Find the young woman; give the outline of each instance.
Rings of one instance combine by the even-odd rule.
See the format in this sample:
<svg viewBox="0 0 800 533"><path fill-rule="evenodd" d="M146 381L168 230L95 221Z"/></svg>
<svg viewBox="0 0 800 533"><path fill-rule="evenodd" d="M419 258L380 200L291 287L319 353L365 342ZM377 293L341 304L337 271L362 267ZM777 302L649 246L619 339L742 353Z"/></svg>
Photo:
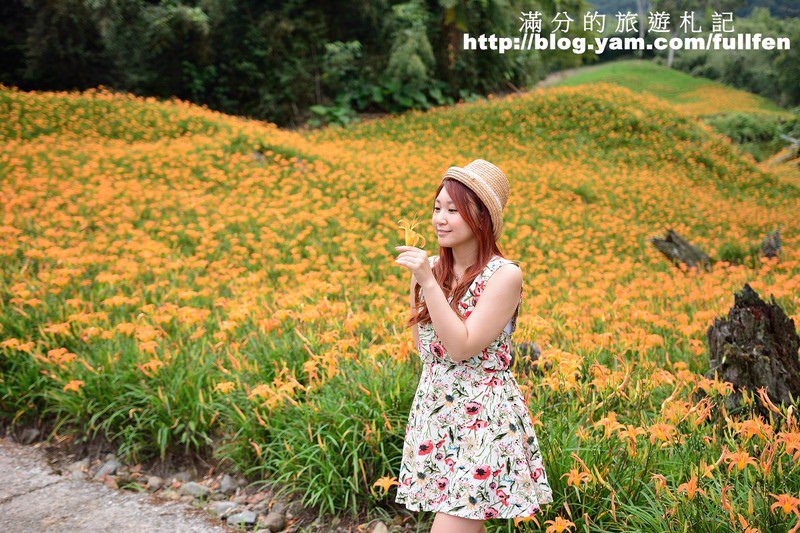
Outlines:
<svg viewBox="0 0 800 533"><path fill-rule="evenodd" d="M463 167L449 167L436 192L432 220L439 242L439 256L428 258L425 250L410 246L398 246L397 262L411 271L410 297L412 334L424 366L407 423L396 501L415 511L435 511L432 533L485 532L484 519L526 517L540 512L540 506L553 501L530 414L511 370L510 342L522 297L522 273L516 262L502 257L496 243L502 231L502 211L509 197L510 186L503 171L481 158Z"/></svg>

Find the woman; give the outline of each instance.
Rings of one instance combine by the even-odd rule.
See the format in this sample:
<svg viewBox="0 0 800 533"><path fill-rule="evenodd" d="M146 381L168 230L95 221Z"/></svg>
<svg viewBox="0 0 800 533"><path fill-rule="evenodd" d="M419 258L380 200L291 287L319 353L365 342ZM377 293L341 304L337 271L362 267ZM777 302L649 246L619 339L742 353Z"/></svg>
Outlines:
<svg viewBox="0 0 800 533"><path fill-rule="evenodd" d="M436 192L432 220L439 242L439 256L428 258L425 250L410 246L398 246L397 262L411 271L410 299L414 340L424 366L408 419L396 500L412 510L436 512L432 533L485 532L484 519L526 517L541 512L540 506L553 501L529 411L511 370L510 342L522 297L522 273L516 262L502 258L496 243L502 231L502 211L509 197L509 183L502 170L480 158L462 168L450 166Z"/></svg>

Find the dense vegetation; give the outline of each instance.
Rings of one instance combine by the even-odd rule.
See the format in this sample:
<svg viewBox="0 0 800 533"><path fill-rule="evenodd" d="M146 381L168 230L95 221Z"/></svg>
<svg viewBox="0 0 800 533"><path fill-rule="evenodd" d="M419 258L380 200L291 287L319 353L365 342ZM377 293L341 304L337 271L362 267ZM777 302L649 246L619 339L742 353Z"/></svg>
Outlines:
<svg viewBox="0 0 800 533"><path fill-rule="evenodd" d="M672 67L696 76L700 76L716 80L741 89L764 96L783 106L800 106L800 18L781 19L770 16L766 9L757 8L750 17L735 20L734 28L736 33L760 33L764 36L779 37L789 37L791 46L791 50L755 50L715 51L687 50L676 52ZM706 31L697 35L707 35Z"/></svg>
<svg viewBox="0 0 800 533"><path fill-rule="evenodd" d="M176 97L226 113L270 121L283 126L350 122L360 113L391 113L474 100L477 95L499 94L533 86L549 72L595 62L637 56L637 52L607 50L602 54L575 55L570 51L462 51L462 33L508 36L519 35L519 12L541 11L544 35L554 29L551 19L564 10L575 20L566 36L595 35L583 30L582 17L592 6L585 0L411 0L403 1L371 0L321 2L302 0L287 2L260 0L62 0L55 2L10 0L0 3L0 82L26 90L79 90L100 86L141 96ZM800 103L796 81L800 70L798 19L771 21L761 16L749 24L767 29L766 34L788 33L796 44L792 52L676 54L677 67L765 95L788 107ZM702 16L722 0L691 0ZM607 19L605 36L615 34L615 10ZM737 26L746 27L745 20L737 16Z"/></svg>
<svg viewBox="0 0 800 533"><path fill-rule="evenodd" d="M741 0L733 10L736 19L748 16L755 8L762 7L768 9L771 15L780 18L785 18L800 17L800 4L795 0ZM591 6L602 13L615 14L619 11L624 13L628 10L636 13L637 7L637 0L589 0ZM700 5L701 1L693 2L695 6ZM649 3L648 0L643 1L646 7Z"/></svg>
<svg viewBox="0 0 800 533"><path fill-rule="evenodd" d="M26 89L72 90L103 86L135 94L164 97L174 96L229 113L265 119L283 125L300 123L309 117L312 105L322 117L345 121L357 111L395 112L414 107L423 108L469 98L473 93L484 94L527 85L545 74L544 58L535 53L463 53L460 40L462 32L508 35L519 34L518 12L538 9L550 14L556 11L550 0L479 1L475 0L445 2L367 0L328 2L297 0L290 2L255 0L65 0L41 3L24 0L11 0L0 5L0 81ZM579 64L581 58L557 52L546 59L568 66ZM587 9L584 0L570 0L561 4L574 13Z"/></svg>

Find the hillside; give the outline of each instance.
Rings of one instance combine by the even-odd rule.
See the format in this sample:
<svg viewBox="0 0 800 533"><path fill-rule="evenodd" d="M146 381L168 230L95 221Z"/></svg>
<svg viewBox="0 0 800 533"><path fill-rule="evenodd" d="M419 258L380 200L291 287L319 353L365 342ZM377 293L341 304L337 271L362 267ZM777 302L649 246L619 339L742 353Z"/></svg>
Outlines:
<svg viewBox="0 0 800 533"><path fill-rule="evenodd" d="M786 114L787 112L766 98L711 80L692 76L656 63L652 61L631 59L611 62L573 70L550 85L558 87L605 82L625 87L633 91L652 95L667 101L687 115L702 116L739 111Z"/></svg>

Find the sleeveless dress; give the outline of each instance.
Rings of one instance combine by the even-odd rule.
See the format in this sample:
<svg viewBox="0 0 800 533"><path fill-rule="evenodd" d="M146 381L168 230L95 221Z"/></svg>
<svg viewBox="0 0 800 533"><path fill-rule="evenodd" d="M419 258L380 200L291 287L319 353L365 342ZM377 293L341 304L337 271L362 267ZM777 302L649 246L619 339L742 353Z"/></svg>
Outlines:
<svg viewBox="0 0 800 533"><path fill-rule="evenodd" d="M456 363L450 358L431 324L419 325L419 355L423 363L422 372L406 425L401 467L398 476L399 483L395 500L413 511L429 511L476 519L528 517L540 512L540 506L553 501L531 417L515 378L509 369L512 362L510 352L511 335L516 328L517 308L512 319L496 339L484 350L468 359ZM461 313L467 317L474 308L487 280L502 264L517 263L495 255L459 302ZM437 257L430 257L431 265Z"/></svg>

